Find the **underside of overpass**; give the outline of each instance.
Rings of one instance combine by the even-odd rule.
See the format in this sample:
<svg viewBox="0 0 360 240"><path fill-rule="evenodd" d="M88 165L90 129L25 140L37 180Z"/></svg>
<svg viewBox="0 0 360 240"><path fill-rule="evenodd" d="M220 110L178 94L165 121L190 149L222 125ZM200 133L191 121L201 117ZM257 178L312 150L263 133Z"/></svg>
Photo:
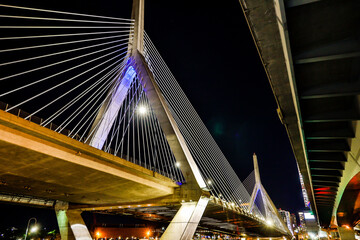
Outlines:
<svg viewBox="0 0 360 240"><path fill-rule="evenodd" d="M334 0L322 1L316 0L302 1L298 0L276 1L240 0L241 4L278 105L279 116L287 131L301 173L303 177L311 206L322 226L326 227L330 225L333 210L336 211L346 186L354 174L359 171L359 146L357 130L358 121L360 117L359 105L360 83L360 29L358 25L360 21L360 2L354 0L338 1Z"/></svg>
<svg viewBox="0 0 360 240"><path fill-rule="evenodd" d="M170 179L150 170L110 154L97 149L49 129L0 110L0 192L32 196L55 200L61 200L67 202L86 204L105 204L127 202L136 202L173 196L179 186Z"/></svg>

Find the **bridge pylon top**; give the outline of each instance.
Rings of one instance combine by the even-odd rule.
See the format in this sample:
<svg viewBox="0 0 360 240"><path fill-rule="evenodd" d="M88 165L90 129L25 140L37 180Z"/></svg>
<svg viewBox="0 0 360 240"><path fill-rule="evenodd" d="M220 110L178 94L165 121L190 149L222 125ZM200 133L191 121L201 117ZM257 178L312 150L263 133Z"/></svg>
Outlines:
<svg viewBox="0 0 360 240"><path fill-rule="evenodd" d="M255 176L255 183L257 184L261 184L261 182L259 170L257 158L257 156L254 152L253 157L254 170Z"/></svg>
<svg viewBox="0 0 360 240"><path fill-rule="evenodd" d="M143 54L144 50L144 18L145 0L133 0L132 14L131 18L135 20L134 23L134 32L133 39L129 39L131 47L132 55L135 55L137 51Z"/></svg>

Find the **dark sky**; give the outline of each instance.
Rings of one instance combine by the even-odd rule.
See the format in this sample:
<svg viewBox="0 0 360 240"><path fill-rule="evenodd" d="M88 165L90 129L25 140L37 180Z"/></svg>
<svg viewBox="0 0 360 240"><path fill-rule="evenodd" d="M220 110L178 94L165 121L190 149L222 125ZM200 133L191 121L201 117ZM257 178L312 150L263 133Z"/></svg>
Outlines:
<svg viewBox="0 0 360 240"><path fill-rule="evenodd" d="M145 29L172 71L186 94L238 175L242 181L253 170L252 161L252 155L255 151L258 156L262 183L277 207L295 212L303 208L303 203L296 164L284 126L280 122L276 112L276 103L240 6L238 0L215 1L183 1L147 0L146 4L145 17ZM107 0L97 0L85 1L73 0L71 5L62 1L30 1L33 7L52 9L119 17L129 17L131 5L131 1ZM8 3L26 6L30 5L29 1L8 1ZM0 205L0 211L8 206ZM25 208L19 208L19 212L23 212ZM15 212L17 207L11 207Z"/></svg>

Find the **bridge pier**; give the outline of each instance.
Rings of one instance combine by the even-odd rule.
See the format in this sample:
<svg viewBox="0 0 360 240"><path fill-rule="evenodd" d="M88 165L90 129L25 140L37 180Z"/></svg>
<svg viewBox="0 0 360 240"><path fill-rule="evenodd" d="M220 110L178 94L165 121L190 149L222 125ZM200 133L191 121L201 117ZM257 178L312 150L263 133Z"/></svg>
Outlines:
<svg viewBox="0 0 360 240"><path fill-rule="evenodd" d="M341 240L348 240L352 239L351 240L355 239L355 231L352 229L348 229L344 227L338 227L338 229Z"/></svg>
<svg viewBox="0 0 360 240"><path fill-rule="evenodd" d="M81 210L68 210L68 203L66 202L57 201L55 205L55 209L59 228L61 237L62 240L93 240L81 216Z"/></svg>
<svg viewBox="0 0 360 240"><path fill-rule="evenodd" d="M190 240L193 236L200 221L209 201L209 197L200 197L199 201L189 202L183 203L179 210L171 222L162 236L160 240Z"/></svg>

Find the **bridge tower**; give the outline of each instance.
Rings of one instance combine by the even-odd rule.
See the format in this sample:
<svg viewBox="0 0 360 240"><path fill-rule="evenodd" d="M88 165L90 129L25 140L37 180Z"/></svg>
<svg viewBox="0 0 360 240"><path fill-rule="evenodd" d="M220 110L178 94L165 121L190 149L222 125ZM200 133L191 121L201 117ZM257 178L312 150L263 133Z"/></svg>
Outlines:
<svg viewBox="0 0 360 240"><path fill-rule="evenodd" d="M250 212L252 212L255 206L255 202L260 193L261 198L265 212L265 217L267 221L267 223L272 225L274 220L279 222L282 228L290 235L292 235L290 231L284 222L279 214L277 209L263 186L261 182L258 163L257 157L255 153L253 155L254 172L255 176L255 185L253 191L251 195L250 206Z"/></svg>
<svg viewBox="0 0 360 240"><path fill-rule="evenodd" d="M181 186L179 200L183 199L182 205L163 235L161 239L168 240L183 240L192 238L208 203L210 195L200 171L191 154L166 101L162 95L153 75L144 58L144 0L133 0L132 17L134 20L134 34L133 38L129 40L128 49L129 58L126 63L126 69L123 74L114 84L118 84L111 98L104 102L97 115L95 120L92 125L87 143L95 148L102 149L115 120L121 106L132 83L137 75L141 82L142 86L149 101L150 105L156 116L164 133L181 171L187 183ZM74 221L78 224L73 218L71 214L67 214L68 219L76 239L81 236L81 240L90 239L90 234L84 234L84 229L76 228L70 223ZM61 211L67 211L59 208L57 216L63 216Z"/></svg>

